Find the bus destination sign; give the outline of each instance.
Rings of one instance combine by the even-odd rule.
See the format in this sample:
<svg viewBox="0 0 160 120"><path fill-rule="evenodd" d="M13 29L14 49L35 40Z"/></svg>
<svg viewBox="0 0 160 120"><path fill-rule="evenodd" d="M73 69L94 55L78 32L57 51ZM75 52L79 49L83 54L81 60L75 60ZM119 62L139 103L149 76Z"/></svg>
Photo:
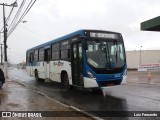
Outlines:
<svg viewBox="0 0 160 120"><path fill-rule="evenodd" d="M90 37L95 38L105 38L114 39L118 39L118 35L113 33L106 33L94 32L90 32Z"/></svg>

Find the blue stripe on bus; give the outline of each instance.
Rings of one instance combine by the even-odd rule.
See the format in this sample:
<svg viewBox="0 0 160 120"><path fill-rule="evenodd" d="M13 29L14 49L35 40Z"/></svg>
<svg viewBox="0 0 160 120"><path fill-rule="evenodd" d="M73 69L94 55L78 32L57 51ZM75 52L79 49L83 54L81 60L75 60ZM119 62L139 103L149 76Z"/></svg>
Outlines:
<svg viewBox="0 0 160 120"><path fill-rule="evenodd" d="M123 72L111 74L97 74L85 63L84 67L85 66L83 69L83 76L85 77L89 77L86 71L88 70L89 71L96 77L96 80L97 82L102 81L119 80L122 80L123 78L124 73L127 68L125 65L124 69L121 71Z"/></svg>

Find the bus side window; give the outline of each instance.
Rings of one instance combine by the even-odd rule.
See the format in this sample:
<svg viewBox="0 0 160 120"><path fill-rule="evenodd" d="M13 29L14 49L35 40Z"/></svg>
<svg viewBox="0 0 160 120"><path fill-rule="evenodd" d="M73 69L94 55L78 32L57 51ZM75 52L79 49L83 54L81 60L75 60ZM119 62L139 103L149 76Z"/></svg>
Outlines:
<svg viewBox="0 0 160 120"><path fill-rule="evenodd" d="M70 59L70 40L66 40L61 42L61 46L60 51L61 49L60 53L61 51L61 57L59 58L64 59Z"/></svg>
<svg viewBox="0 0 160 120"><path fill-rule="evenodd" d="M36 61L37 63L38 59L38 50L37 48L34 52L34 61Z"/></svg>
<svg viewBox="0 0 160 120"><path fill-rule="evenodd" d="M33 57L32 54L33 53L30 53L29 60L30 63L31 61L32 63L33 59L32 57Z"/></svg>
<svg viewBox="0 0 160 120"><path fill-rule="evenodd" d="M39 50L39 61L43 61L44 59L44 50L45 49L41 48Z"/></svg>
<svg viewBox="0 0 160 120"><path fill-rule="evenodd" d="M45 61L49 62L50 60L50 49L46 49L45 52Z"/></svg>
<svg viewBox="0 0 160 120"><path fill-rule="evenodd" d="M52 45L52 55L51 53L52 57L52 60L56 60L59 59L60 55L59 50L59 42Z"/></svg>
<svg viewBox="0 0 160 120"><path fill-rule="evenodd" d="M26 57L26 62L28 66L30 62L30 54L31 53L27 52Z"/></svg>
<svg viewBox="0 0 160 120"><path fill-rule="evenodd" d="M61 59L66 59L70 58L70 50L68 49L66 50L62 50L61 53Z"/></svg>

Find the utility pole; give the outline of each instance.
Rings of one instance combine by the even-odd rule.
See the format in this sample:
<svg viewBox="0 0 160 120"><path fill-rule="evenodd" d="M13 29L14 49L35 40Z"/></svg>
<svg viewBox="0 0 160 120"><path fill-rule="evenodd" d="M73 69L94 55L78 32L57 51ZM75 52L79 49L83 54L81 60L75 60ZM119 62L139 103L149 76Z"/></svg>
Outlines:
<svg viewBox="0 0 160 120"><path fill-rule="evenodd" d="M4 34L4 61L7 62L7 30L6 26L5 13L5 7L4 9L5 5L4 7L5 4L3 2L3 17L4 29L3 28L4 32L3 30Z"/></svg>
<svg viewBox="0 0 160 120"><path fill-rule="evenodd" d="M3 20L4 26L3 30L4 36L4 67L5 77L7 77L7 32L8 32L6 27L6 23L5 12L5 6L10 6L17 7L17 2L14 2L14 3L10 5L6 4L2 3L4 4L0 4L1 5L3 6Z"/></svg>
<svg viewBox="0 0 160 120"><path fill-rule="evenodd" d="M3 44L2 43L0 44L1 48L0 46L1 50L1 64L2 66L3 57L2 46ZM2 33L4 32L0 32L0 43L1 41L1 33Z"/></svg>
<svg viewBox="0 0 160 120"><path fill-rule="evenodd" d="M2 63L3 59L2 47L3 44L0 44L1 46L1 65L4 64Z"/></svg>

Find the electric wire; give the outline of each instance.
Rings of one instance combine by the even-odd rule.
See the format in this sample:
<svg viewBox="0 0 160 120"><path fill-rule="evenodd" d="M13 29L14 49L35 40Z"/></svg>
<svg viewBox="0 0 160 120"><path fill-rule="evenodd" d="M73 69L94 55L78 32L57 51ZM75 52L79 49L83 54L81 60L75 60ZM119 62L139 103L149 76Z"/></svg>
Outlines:
<svg viewBox="0 0 160 120"><path fill-rule="evenodd" d="M20 14L22 11L25 4L26 0L23 0L19 8L16 13L16 14L11 22L11 23L8 28L8 32L9 30L7 37L9 37L11 33L15 30L18 25L27 14L33 6L35 4L36 0L32 1L34 0L31 0L27 7L26 8L21 16L20 15ZM14 6L13 6L6 20L6 22L8 22L13 12ZM0 30L1 32L4 28L3 26L2 29ZM17 1L18 0L14 1L17 2Z"/></svg>
<svg viewBox="0 0 160 120"><path fill-rule="evenodd" d="M16 21L17 20L20 13L24 5L26 0L23 0L18 10L17 11L17 12L10 25L8 28L8 30L13 26L15 25Z"/></svg>
<svg viewBox="0 0 160 120"><path fill-rule="evenodd" d="M27 14L33 6L35 4L36 0L34 0L32 3L32 0L31 1L24 12L23 13L18 21L13 28L9 31L8 36L9 37L11 33L15 30L18 25Z"/></svg>
<svg viewBox="0 0 160 120"><path fill-rule="evenodd" d="M12 8L6 20L6 22L10 19L12 12L13 12L14 6L12 6ZM14 3L16 3L18 1L16 0Z"/></svg>
<svg viewBox="0 0 160 120"><path fill-rule="evenodd" d="M15 26L16 28L16 25L20 20L23 15L26 11L30 5L32 1L33 0L31 0L29 4L20 18L17 22L11 29L10 32L13 28L14 29Z"/></svg>
<svg viewBox="0 0 160 120"><path fill-rule="evenodd" d="M31 0L30 4L28 6L21 17L20 18L16 25L15 24L14 28L10 29L12 30L10 31L8 36L13 32L18 25L29 11L32 7L36 1L36 0L33 2L31 6L30 5L32 1L33 0ZM30 6L30 7L29 8L29 6Z"/></svg>
<svg viewBox="0 0 160 120"><path fill-rule="evenodd" d="M26 30L39 36L41 36L48 39L52 39L52 38L43 34L41 34L30 29L23 26L19 25L20 27Z"/></svg>
<svg viewBox="0 0 160 120"><path fill-rule="evenodd" d="M6 20L6 24L9 24L7 22L10 18L14 8L14 6L12 6L12 8ZM3 26L2 29L0 30L1 32L4 28ZM16 3L18 1L16 0L14 3ZM3 21L3 20L2 19L2 21Z"/></svg>

